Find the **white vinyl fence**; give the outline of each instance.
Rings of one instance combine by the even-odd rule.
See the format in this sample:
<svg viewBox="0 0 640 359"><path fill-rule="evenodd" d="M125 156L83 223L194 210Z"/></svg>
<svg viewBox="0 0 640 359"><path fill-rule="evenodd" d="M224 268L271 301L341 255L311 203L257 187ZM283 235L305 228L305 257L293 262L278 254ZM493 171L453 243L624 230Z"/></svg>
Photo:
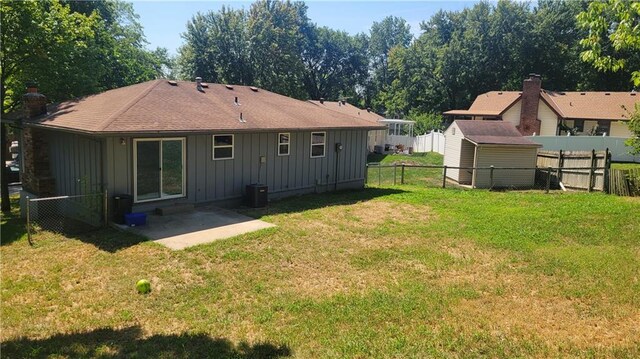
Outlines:
<svg viewBox="0 0 640 359"><path fill-rule="evenodd" d="M411 147L413 147L413 152L436 152L444 155L445 145L445 137L443 133L439 132L432 132L427 134L415 137L413 139Z"/></svg>
<svg viewBox="0 0 640 359"><path fill-rule="evenodd" d="M611 153L612 161L617 162L636 162L640 163L640 155L632 156L629 152L631 148L625 145L626 138L605 136L530 136L528 138L535 142L543 145L542 150L553 151L563 150L564 151L589 151L594 150L599 151L603 151L608 148Z"/></svg>

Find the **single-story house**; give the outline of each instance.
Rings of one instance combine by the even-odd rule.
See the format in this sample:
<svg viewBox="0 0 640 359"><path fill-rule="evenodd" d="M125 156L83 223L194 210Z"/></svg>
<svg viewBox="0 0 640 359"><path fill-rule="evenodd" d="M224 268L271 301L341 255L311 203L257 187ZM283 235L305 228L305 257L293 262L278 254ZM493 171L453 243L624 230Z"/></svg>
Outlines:
<svg viewBox="0 0 640 359"><path fill-rule="evenodd" d="M396 146L400 144L407 148L411 146L413 142L413 128L415 121L396 119L388 119L368 109L364 110L350 104L345 101L340 101L310 100L310 102L320 107L361 118L376 124L386 126L385 130L369 131L368 146L369 152L378 152L380 153L393 152Z"/></svg>
<svg viewBox="0 0 640 359"><path fill-rule="evenodd" d="M457 119L486 120L500 120L512 123L525 136L537 135L548 136L566 135L569 131L574 135L600 135L629 138L633 135L628 128L627 124L640 98L635 92L558 92L541 89L541 76L536 74L530 74L529 78L524 80L522 91L492 91L479 95L468 110L451 110L443 113Z"/></svg>
<svg viewBox="0 0 640 359"><path fill-rule="evenodd" d="M461 184L470 185L475 188L489 188L491 184L491 175L490 170L482 169L473 170L472 168L489 168L489 166L511 168L523 168L523 170L516 169L510 170L495 170L493 174L493 181L494 187L528 188L533 186L535 181L535 169L537 161L537 149L542 146L522 136L512 123L501 121L486 121L456 120L447 129L444 134L446 139L444 158L444 165L450 167L466 167L466 169L447 169L447 177Z"/></svg>
<svg viewBox="0 0 640 359"><path fill-rule="evenodd" d="M384 129L380 125L364 119L321 108L308 102L294 99L255 87L194 82L155 80L116 89L47 107L45 97L33 88L24 97L26 114L14 122L22 131L23 167L23 188L30 196L74 195L107 191L109 195L126 194L133 196L133 211L140 212L177 204L217 203L241 200L245 194L245 186L258 183L267 185L269 198L281 197L295 194L364 187L368 131Z"/></svg>

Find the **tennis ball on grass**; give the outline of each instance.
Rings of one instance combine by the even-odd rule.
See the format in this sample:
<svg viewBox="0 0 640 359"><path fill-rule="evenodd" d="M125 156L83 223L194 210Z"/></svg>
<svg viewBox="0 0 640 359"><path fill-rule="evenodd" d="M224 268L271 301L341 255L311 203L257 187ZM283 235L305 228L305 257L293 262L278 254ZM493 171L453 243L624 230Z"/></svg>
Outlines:
<svg viewBox="0 0 640 359"><path fill-rule="evenodd" d="M151 285L149 281L145 279L141 279L136 283L136 287L139 293L142 294L146 294L150 292L151 290Z"/></svg>

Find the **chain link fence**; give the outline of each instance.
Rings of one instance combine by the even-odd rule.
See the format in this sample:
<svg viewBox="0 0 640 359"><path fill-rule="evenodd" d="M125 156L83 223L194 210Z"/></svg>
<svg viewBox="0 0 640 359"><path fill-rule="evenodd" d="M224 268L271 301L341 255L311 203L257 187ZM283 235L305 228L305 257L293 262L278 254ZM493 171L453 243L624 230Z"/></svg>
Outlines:
<svg viewBox="0 0 640 359"><path fill-rule="evenodd" d="M108 223L106 216L107 195L106 192L93 194L70 196L63 196L40 198L32 198L26 197L26 218L27 233L29 242L33 243L34 238L41 238L53 235L74 235L94 230L103 227Z"/></svg>
<svg viewBox="0 0 640 359"><path fill-rule="evenodd" d="M507 190L512 189L535 189L547 191L556 189L567 190L607 191L609 169L604 167L541 168L495 167L450 167L439 165L419 165L397 164L385 165L377 163L367 163L366 182L368 186L413 185L428 187L470 187Z"/></svg>

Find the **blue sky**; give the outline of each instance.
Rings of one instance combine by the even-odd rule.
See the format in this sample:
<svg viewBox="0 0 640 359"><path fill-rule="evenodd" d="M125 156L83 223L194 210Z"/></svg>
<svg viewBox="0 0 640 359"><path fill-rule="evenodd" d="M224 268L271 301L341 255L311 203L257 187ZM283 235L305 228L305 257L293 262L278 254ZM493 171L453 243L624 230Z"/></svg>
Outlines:
<svg viewBox="0 0 640 359"><path fill-rule="evenodd" d="M410 25L414 36L419 34L419 25L421 21L427 20L436 12L441 9L448 10L459 10L473 5L476 1L329 1L313 0L305 2L308 7L308 16L312 21L320 26L324 26L354 34L361 32L368 32L372 23L390 15L404 18ZM177 48L182 44L181 33L185 31L187 22L198 12L217 11L224 5L234 8L249 8L253 1L149 1L133 0L134 10L139 14L150 49L158 47L167 47L171 54L177 54Z"/></svg>

